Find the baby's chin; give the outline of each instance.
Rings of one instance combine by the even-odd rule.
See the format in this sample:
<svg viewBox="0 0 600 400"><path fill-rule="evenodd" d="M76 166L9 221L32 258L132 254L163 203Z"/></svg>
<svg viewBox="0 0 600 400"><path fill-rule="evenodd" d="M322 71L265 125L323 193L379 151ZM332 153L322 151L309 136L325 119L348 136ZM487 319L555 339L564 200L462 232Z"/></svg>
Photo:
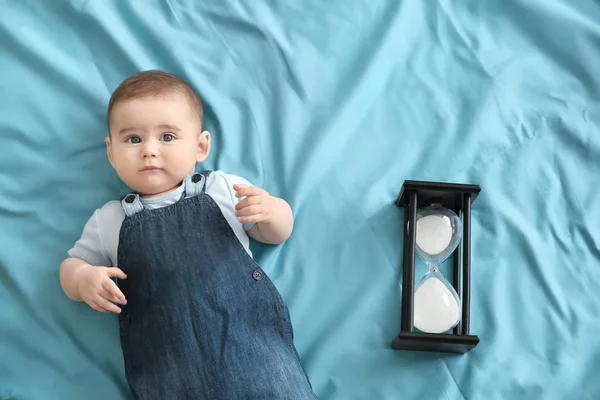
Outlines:
<svg viewBox="0 0 600 400"><path fill-rule="evenodd" d="M154 197L161 195L180 186L187 175L179 172L169 174L164 170L156 170L158 171L145 172L141 172L137 174L129 175L123 174L121 177L124 183L132 190L136 193L145 198Z"/></svg>
<svg viewBox="0 0 600 400"><path fill-rule="evenodd" d="M141 197L146 198L156 197L166 193L176 188L181 185L181 181L176 182L166 182L162 184L150 185L152 184L130 186L136 193L140 194Z"/></svg>

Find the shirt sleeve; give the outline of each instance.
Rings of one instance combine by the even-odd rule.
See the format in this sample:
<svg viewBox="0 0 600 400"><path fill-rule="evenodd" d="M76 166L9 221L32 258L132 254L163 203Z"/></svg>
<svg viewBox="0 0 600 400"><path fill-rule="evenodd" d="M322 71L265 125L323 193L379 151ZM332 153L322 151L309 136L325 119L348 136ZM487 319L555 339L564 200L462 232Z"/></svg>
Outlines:
<svg viewBox="0 0 600 400"><path fill-rule="evenodd" d="M249 181L239 176L234 175L230 174L223 174L223 177L226 182L226 185L234 208L238 203L245 198L238 198L235 196L236 192L233 186L237 184L247 185L249 186L253 186ZM246 231L250 229L254 226L254 223L244 223L243 226Z"/></svg>
<svg viewBox="0 0 600 400"><path fill-rule="evenodd" d="M112 266L110 258L104 247L100 233L99 218L98 219L99 210L96 210L85 226L80 239L75 244L73 248L68 251L69 256L81 259L94 266Z"/></svg>

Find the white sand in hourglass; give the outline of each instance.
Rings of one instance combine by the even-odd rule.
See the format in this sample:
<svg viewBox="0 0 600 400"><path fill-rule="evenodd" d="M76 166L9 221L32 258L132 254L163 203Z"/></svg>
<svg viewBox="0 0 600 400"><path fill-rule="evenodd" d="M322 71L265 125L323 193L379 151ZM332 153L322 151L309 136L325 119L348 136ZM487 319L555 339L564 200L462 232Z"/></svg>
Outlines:
<svg viewBox="0 0 600 400"><path fill-rule="evenodd" d="M416 243L420 248L424 252L431 256L437 255L446 249L450 243L452 238L452 229L449 218L445 216L435 215L429 215L421 218L417 221L417 228Z"/></svg>
<svg viewBox="0 0 600 400"><path fill-rule="evenodd" d="M419 288L415 294L414 303L414 324L416 328L424 332L435 333L442 333L454 327L458 322L460 312L458 303L452 294L440 279L433 277L424 282Z"/></svg>

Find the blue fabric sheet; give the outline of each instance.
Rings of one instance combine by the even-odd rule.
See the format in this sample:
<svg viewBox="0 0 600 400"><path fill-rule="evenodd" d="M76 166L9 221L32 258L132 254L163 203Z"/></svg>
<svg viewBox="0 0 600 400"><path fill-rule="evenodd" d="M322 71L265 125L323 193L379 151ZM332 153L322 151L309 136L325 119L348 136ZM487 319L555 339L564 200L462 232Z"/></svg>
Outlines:
<svg viewBox="0 0 600 400"><path fill-rule="evenodd" d="M58 268L93 210L126 190L106 160L104 118L108 97L121 80L140 69L163 68L184 76L197 88L207 105L207 125L214 135L214 151L202 167L241 175L291 203L297 220L293 237L281 247L252 245L257 257L288 302L296 332L295 342L319 398L331 400L376 399L599 399L600 354L600 73L600 4L587 1L479 1L359 0L327 1L271 0L235 1L0 0L0 399L128 399L115 318L66 299L59 285ZM482 340L472 352L462 355L392 351L390 343L400 329L402 213L393 203L405 178L480 184L483 190L473 207L471 332ZM427 269L417 260L417 280Z"/></svg>

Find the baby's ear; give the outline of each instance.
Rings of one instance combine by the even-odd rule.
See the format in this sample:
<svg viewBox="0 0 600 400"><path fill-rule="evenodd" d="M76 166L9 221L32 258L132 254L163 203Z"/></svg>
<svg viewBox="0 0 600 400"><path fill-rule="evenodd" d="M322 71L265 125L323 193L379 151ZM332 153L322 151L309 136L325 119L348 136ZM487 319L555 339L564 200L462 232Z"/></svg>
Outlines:
<svg viewBox="0 0 600 400"><path fill-rule="evenodd" d="M108 159L110 163L113 167L114 168L115 166L113 158L112 149L112 143L109 135L108 137L106 137L105 141L107 149L107 153Z"/></svg>
<svg viewBox="0 0 600 400"><path fill-rule="evenodd" d="M209 132L205 130L200 133L198 139L198 145L197 162L202 163L208 156L210 152L211 144L211 136Z"/></svg>

